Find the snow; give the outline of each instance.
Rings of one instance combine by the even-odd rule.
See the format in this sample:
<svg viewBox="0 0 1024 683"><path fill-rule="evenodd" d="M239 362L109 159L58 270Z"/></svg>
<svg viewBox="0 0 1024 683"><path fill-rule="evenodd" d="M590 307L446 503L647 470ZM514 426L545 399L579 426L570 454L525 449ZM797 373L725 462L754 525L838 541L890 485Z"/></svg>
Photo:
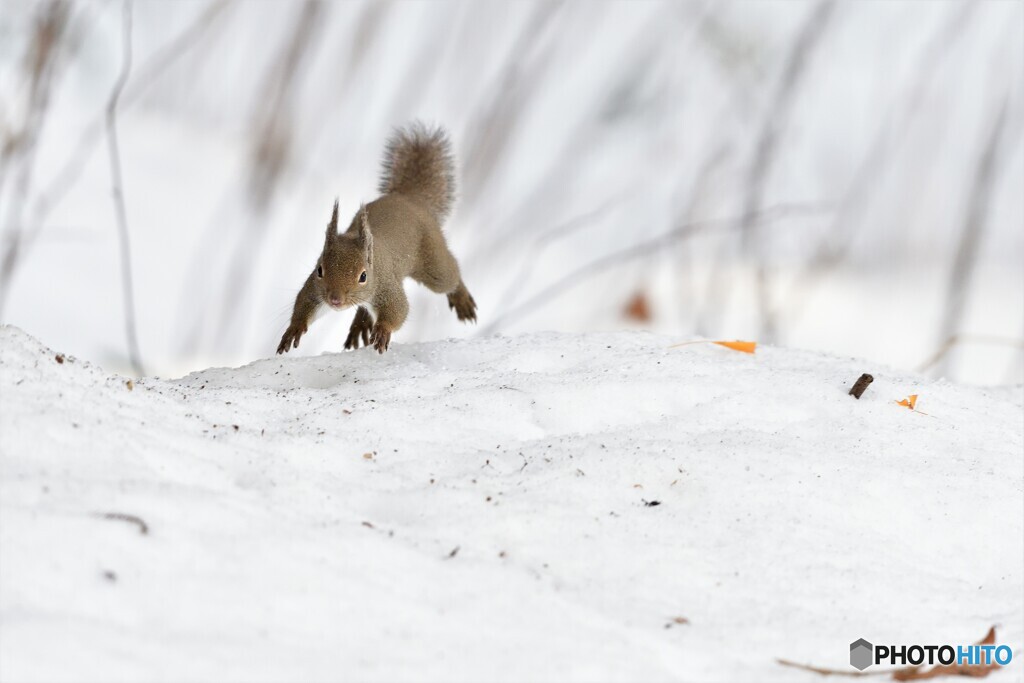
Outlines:
<svg viewBox="0 0 1024 683"><path fill-rule="evenodd" d="M70 356L59 364L56 352L15 327L0 327L0 676L6 681L649 680L821 680L817 675L782 667L776 657L848 671L848 643L862 636L875 643L971 643L995 624L998 641L1014 648L1014 662L989 680L1020 680L1024 631L1022 390L969 388L820 353L762 346L752 356L709 344L667 348L682 340L642 333L544 334L396 344L383 356L367 351L260 360L243 367L210 369L176 380L145 378L133 383ZM867 370L876 379L859 402L845 392ZM917 413L894 401L918 393ZM136 516L148 526L109 517L108 513Z"/></svg>

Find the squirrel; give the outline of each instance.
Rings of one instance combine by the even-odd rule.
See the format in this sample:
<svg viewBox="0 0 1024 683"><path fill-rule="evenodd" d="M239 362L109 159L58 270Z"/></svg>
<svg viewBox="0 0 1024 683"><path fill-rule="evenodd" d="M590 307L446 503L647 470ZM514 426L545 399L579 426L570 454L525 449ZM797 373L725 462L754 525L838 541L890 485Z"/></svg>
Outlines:
<svg viewBox="0 0 1024 683"><path fill-rule="evenodd" d="M392 335L404 324L409 306L402 284L407 276L438 293L447 295L449 305L461 322L476 321L476 304L461 277L458 263L448 248L441 228L452 207L455 192L454 166L448 138L443 128L429 129L417 121L408 127L396 129L385 147L378 199L359 208L345 233L338 233L338 200L334 206L320 257L295 299L291 320L278 345L278 355L297 347L312 321L327 307L337 310L358 306L343 348L350 349L371 345L382 355L389 346Z"/></svg>

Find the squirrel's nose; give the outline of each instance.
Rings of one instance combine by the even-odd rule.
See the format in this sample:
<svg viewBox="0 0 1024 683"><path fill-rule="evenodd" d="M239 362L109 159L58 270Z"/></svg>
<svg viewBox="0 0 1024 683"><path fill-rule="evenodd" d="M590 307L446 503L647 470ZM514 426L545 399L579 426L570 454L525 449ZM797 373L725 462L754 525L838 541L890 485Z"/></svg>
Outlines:
<svg viewBox="0 0 1024 683"><path fill-rule="evenodd" d="M340 306L342 302L340 297L332 295L331 297L330 295L329 301L330 305L335 306Z"/></svg>

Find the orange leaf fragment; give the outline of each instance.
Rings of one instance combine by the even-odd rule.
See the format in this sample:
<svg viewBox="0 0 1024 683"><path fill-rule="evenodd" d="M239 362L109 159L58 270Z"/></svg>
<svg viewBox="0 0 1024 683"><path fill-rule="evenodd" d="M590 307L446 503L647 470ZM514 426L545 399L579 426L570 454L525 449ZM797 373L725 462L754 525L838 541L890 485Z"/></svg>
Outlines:
<svg viewBox="0 0 1024 683"><path fill-rule="evenodd" d="M916 402L919 395L913 394L906 399L897 402L897 404L904 407L907 407L911 410L915 410Z"/></svg>
<svg viewBox="0 0 1024 683"><path fill-rule="evenodd" d="M757 342L749 341L714 341L713 343L727 348L746 353L754 354L757 346Z"/></svg>

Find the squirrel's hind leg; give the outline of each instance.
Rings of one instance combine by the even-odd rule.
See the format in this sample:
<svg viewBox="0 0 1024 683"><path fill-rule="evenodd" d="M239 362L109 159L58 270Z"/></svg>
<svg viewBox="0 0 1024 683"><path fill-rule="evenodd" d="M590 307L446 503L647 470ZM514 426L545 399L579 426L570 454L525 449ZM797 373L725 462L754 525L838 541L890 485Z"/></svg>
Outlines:
<svg viewBox="0 0 1024 683"><path fill-rule="evenodd" d="M363 346L369 346L370 342L370 335L373 325L372 317L366 308L359 306L357 310L351 325L349 333L344 346L346 350L359 348L360 340L362 341Z"/></svg>
<svg viewBox="0 0 1024 683"><path fill-rule="evenodd" d="M450 308L455 311L459 321L476 321L476 304L462 280L458 263L445 244L439 232L433 239L428 239L421 267L413 274L413 278L434 292L447 295Z"/></svg>

